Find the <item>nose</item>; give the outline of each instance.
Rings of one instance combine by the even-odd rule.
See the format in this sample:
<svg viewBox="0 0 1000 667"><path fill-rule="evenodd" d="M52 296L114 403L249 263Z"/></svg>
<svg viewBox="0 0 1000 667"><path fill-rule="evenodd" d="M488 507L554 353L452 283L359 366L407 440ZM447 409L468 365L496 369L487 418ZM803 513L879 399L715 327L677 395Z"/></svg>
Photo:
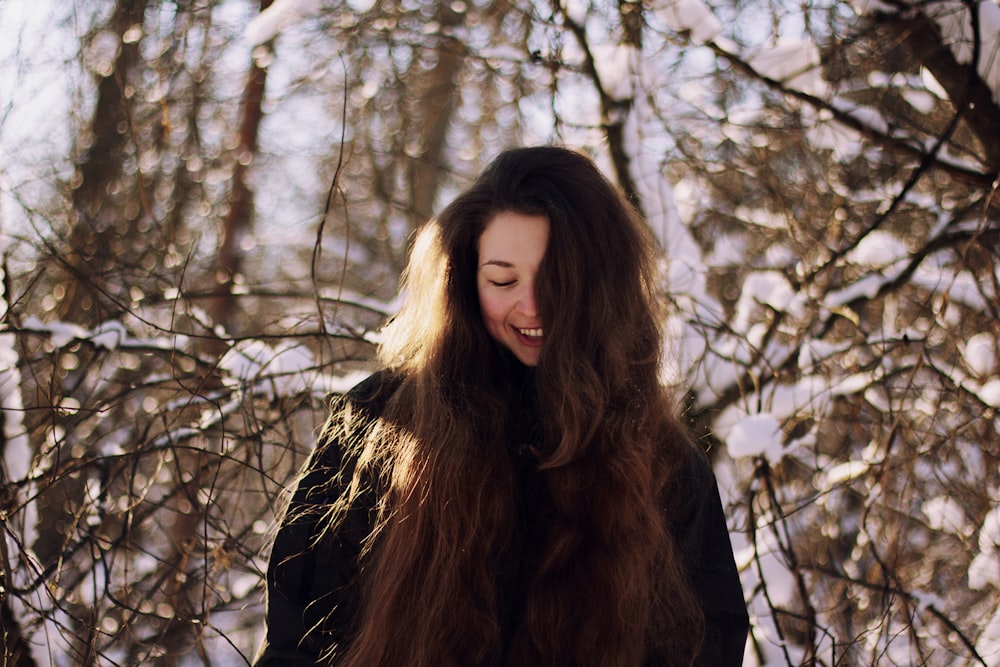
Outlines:
<svg viewBox="0 0 1000 667"><path fill-rule="evenodd" d="M534 318L538 318L538 310L536 292L535 288L533 284L526 284L517 305L518 312L527 317Z"/></svg>

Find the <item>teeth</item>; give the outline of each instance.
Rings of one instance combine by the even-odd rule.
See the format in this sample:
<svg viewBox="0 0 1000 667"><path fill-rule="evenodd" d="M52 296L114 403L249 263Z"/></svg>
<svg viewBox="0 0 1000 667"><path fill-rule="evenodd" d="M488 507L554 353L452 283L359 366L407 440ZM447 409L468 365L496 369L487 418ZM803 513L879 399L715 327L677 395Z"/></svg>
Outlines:
<svg viewBox="0 0 1000 667"><path fill-rule="evenodd" d="M517 329L523 335L534 338L543 338L543 329L539 328L533 329Z"/></svg>

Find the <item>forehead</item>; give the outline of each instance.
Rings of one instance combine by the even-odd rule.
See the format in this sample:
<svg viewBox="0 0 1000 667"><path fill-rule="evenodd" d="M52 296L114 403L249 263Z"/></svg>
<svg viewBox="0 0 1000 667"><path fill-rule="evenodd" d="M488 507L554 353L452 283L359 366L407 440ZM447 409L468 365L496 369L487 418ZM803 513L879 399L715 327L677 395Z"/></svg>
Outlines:
<svg viewBox="0 0 1000 667"><path fill-rule="evenodd" d="M528 215L506 211L494 216L487 224L478 240L479 260L480 265L493 264L504 266L536 265L540 263L547 247L549 231L549 222L547 216L537 215Z"/></svg>

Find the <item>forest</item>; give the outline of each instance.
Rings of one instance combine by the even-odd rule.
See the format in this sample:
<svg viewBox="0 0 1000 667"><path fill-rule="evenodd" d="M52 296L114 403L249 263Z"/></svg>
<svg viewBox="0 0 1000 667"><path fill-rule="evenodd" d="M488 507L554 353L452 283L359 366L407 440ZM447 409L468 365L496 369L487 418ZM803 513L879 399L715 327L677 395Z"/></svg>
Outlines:
<svg viewBox="0 0 1000 667"><path fill-rule="evenodd" d="M668 382L682 389L684 417L709 453L719 480L751 621L745 666L1000 666L1000 6L993 0L154 0L0 1L0 630L0 665L248 666L263 635L264 574L275 517L326 416L328 399L369 374L380 327L399 307L398 280L413 235L499 151L513 145L560 144L588 153L645 217L664 249Z"/></svg>

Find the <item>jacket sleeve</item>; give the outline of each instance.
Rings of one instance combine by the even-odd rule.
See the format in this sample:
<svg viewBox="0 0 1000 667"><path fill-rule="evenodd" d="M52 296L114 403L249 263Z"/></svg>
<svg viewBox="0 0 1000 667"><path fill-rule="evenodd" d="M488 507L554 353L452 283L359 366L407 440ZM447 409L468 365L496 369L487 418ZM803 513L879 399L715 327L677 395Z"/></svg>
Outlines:
<svg viewBox="0 0 1000 667"><path fill-rule="evenodd" d="M316 665L349 638L357 612L356 582L362 546L372 529L374 503L370 492L362 494L360 501L350 508L334 530L328 530L330 511L343 492L354 466L344 466L344 443L328 440L320 442L307 462L273 542L267 572L266 635L254 662L255 667L300 667ZM354 398L365 391L363 387L351 391Z"/></svg>
<svg viewBox="0 0 1000 667"><path fill-rule="evenodd" d="M333 482L338 469L331 464L333 444L326 443L314 452L295 491L286 514L276 534L268 564L267 581L266 636L255 663L256 667L288 666L296 667L317 664L323 647L336 642L339 626L350 622L353 604L351 593L359 547L343 536L344 530L333 536L321 535L324 518L338 494Z"/></svg>
<svg viewBox="0 0 1000 667"><path fill-rule="evenodd" d="M698 451L692 466L689 485L691 504L679 532L686 567L691 577L694 590L701 603L705 617L705 637L698 664L707 667L739 667L742 663L749 625L749 620L739 575L736 567L725 515L716 479L706 458Z"/></svg>

